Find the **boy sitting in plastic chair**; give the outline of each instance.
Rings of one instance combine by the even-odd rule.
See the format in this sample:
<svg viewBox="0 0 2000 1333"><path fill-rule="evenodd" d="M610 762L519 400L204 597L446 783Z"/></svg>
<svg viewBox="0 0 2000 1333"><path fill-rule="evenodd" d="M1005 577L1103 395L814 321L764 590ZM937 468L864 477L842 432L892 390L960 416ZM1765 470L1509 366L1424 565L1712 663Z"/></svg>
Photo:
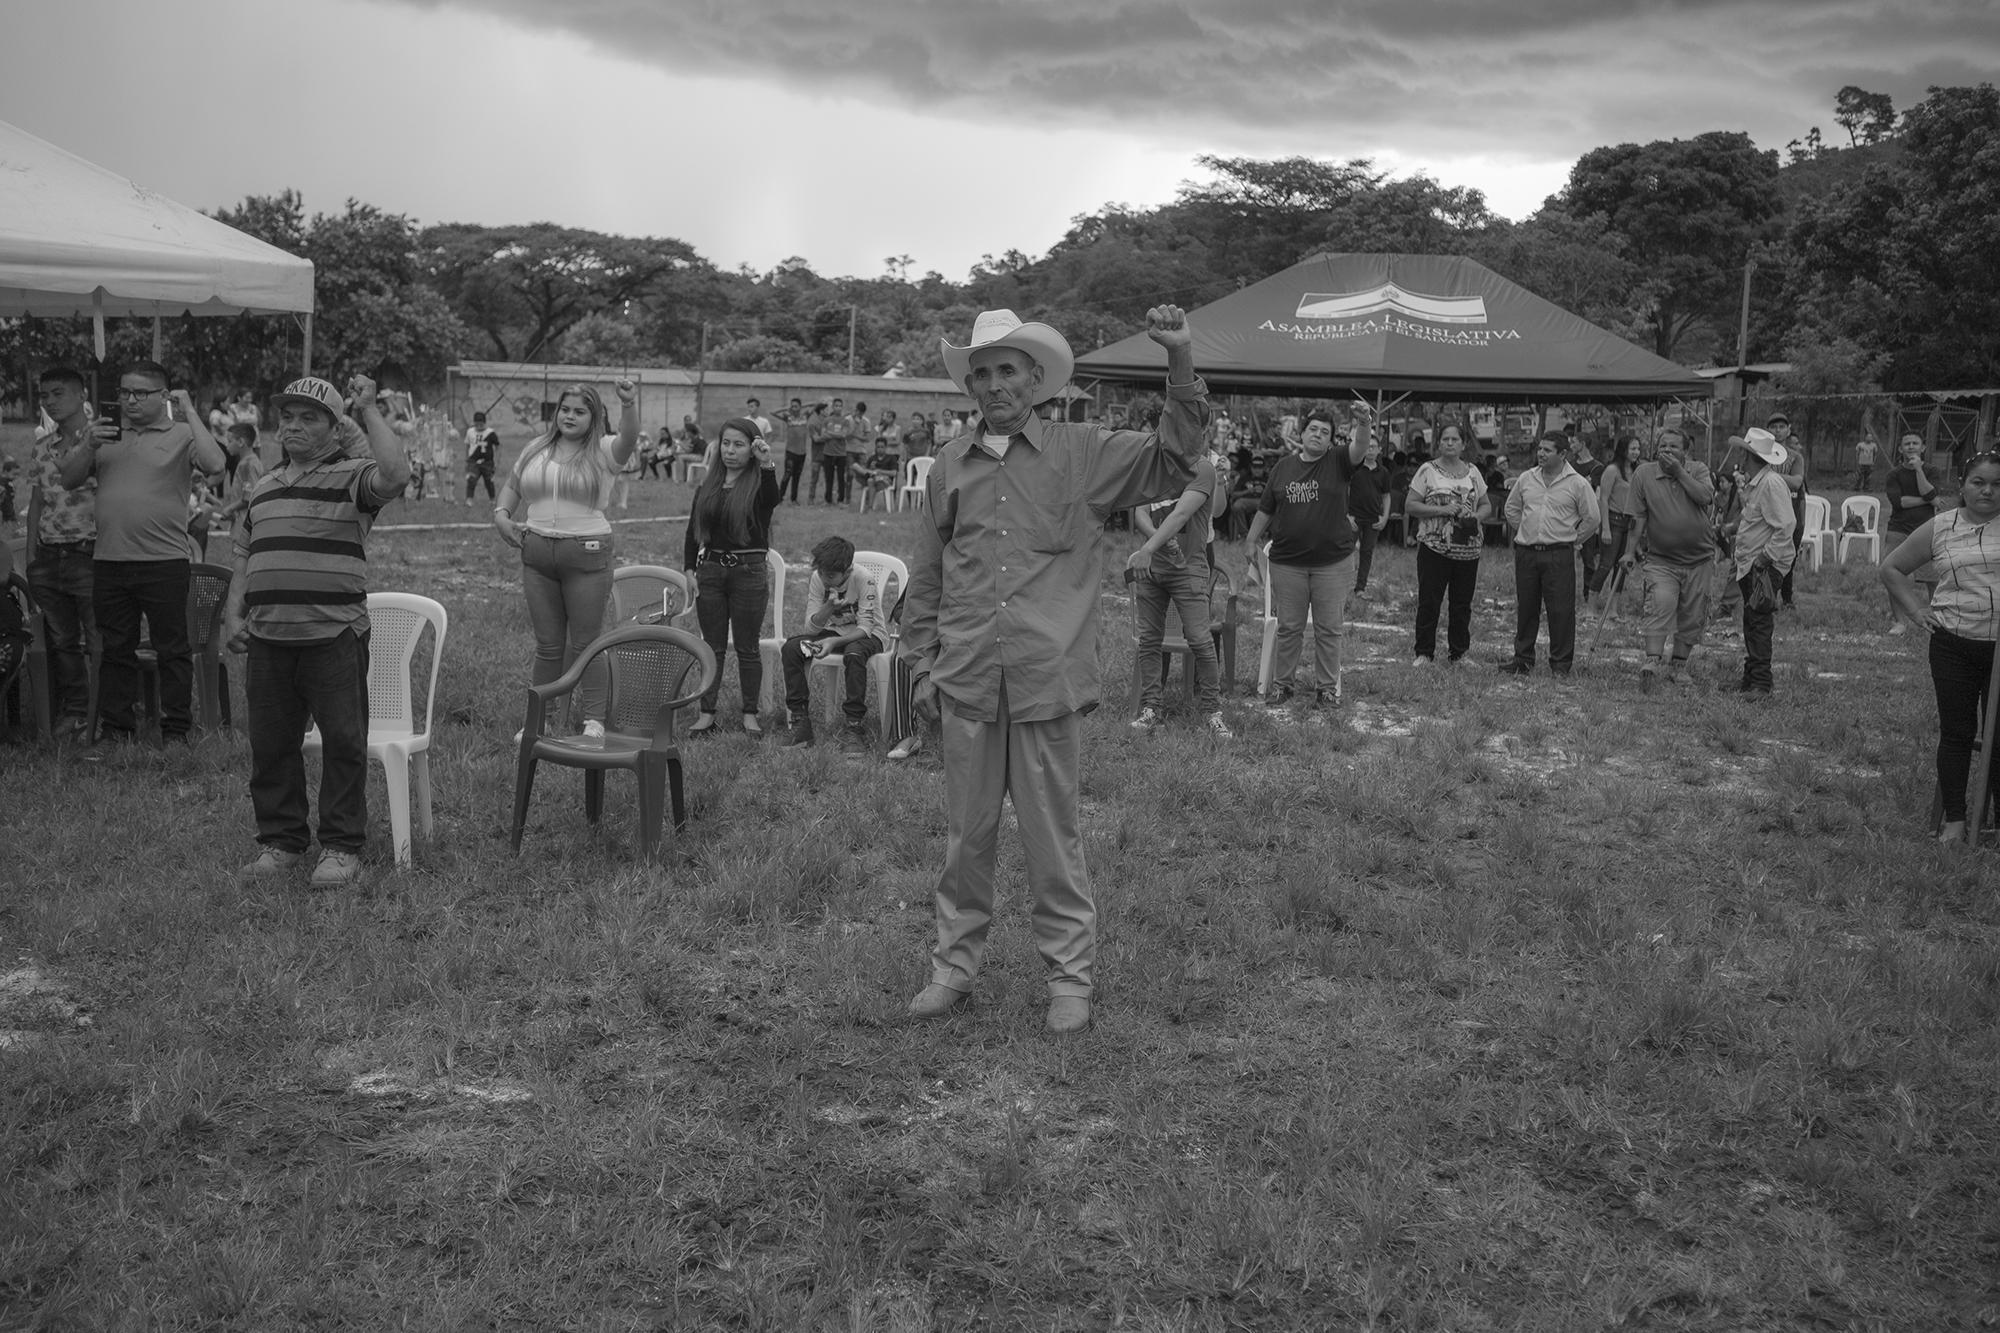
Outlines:
<svg viewBox="0 0 2000 1333"><path fill-rule="evenodd" d="M868 747L865 723L869 660L883 649L888 634L876 580L853 569L854 547L845 537L829 536L813 547L807 599L807 632L787 638L780 651L790 723L785 748L812 746L815 741L810 705L809 661L839 655L843 662L845 721L839 743L844 752L863 752Z"/></svg>
<svg viewBox="0 0 2000 1333"><path fill-rule="evenodd" d="M873 503L884 509L889 508L901 483L901 457L886 436L877 436L865 466L851 467L851 473L864 487L864 495L859 508L865 511Z"/></svg>

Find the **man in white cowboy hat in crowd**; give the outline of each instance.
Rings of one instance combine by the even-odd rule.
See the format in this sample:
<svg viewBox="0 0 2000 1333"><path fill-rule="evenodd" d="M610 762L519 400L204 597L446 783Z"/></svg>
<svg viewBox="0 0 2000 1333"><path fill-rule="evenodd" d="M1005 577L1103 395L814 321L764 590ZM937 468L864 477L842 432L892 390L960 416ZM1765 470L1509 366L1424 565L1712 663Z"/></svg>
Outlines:
<svg viewBox="0 0 2000 1333"><path fill-rule="evenodd" d="M1741 489L1740 512L1733 545L1733 570L1743 597L1744 658L1740 688L1744 693L1768 695L1772 689L1773 631L1781 583L1793 567L1797 551L1792 539L1797 521L1790 488L1783 471L1789 456L1785 447L1768 430L1753 428L1746 432L1743 449L1746 462ZM1769 561L1768 586L1757 588L1752 574L1761 559Z"/></svg>
<svg viewBox="0 0 2000 1333"><path fill-rule="evenodd" d="M310 877L315 889L357 885L366 830L369 639L364 541L376 513L404 491L411 472L406 451L377 402L374 382L356 375L349 394L367 441L366 457L346 449L354 429L336 386L312 376L294 381L276 397L282 463L252 487L235 537L236 567L225 607L225 632L230 650L248 653L246 688L251 764L250 789L261 854L240 872L247 879L276 879L296 871L311 839L303 739L309 723L318 725L323 744L318 836L322 854Z"/></svg>
<svg viewBox="0 0 2000 1333"><path fill-rule="evenodd" d="M946 779L948 834L946 860L935 894L937 935L930 980L909 1005L916 1018L943 1017L966 1000L977 977L993 906L995 858L1003 801L1011 796L1025 851L1036 939L1047 969L1048 1027L1058 1033L1082 1030L1090 1021L1096 916L1083 855L1079 815L1081 719L1100 703L1096 637L1103 517L1111 512L1181 495L1202 452L1207 387L1194 373L1191 332L1182 309L1168 304L1147 312L1148 332L1167 352L1166 404L1156 433L1041 420L1034 410L1067 385L1075 360L1061 333L1003 310L981 313L966 346L942 345L944 364L980 409L963 434L940 447L927 484L928 515L918 526L901 642L919 714L936 719Z"/></svg>

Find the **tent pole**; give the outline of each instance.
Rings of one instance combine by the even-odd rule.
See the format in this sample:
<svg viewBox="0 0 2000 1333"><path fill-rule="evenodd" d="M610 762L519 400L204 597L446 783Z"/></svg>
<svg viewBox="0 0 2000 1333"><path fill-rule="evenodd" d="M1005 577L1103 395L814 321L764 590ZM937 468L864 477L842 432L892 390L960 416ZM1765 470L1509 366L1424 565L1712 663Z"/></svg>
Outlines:
<svg viewBox="0 0 2000 1333"><path fill-rule="evenodd" d="M161 316L156 312L152 319L152 332L151 355L152 360L157 363L161 362L163 358L163 333Z"/></svg>
<svg viewBox="0 0 2000 1333"><path fill-rule="evenodd" d="M304 314L303 327L303 338L301 358L301 376L307 376L311 374L313 343L313 313L309 311Z"/></svg>

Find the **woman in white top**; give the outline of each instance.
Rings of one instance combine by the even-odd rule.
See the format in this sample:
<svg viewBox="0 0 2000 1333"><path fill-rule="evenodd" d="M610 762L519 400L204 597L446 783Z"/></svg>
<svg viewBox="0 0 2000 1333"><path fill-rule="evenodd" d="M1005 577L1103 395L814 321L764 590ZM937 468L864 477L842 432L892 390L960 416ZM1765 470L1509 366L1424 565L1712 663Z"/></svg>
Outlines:
<svg viewBox="0 0 2000 1333"><path fill-rule="evenodd" d="M601 630L612 581L612 528L605 513L614 482L636 449L639 424L636 384L628 378L614 382L621 409L618 434L607 435L607 412L598 391L581 383L568 386L561 395L549 430L524 448L498 497L493 522L502 539L521 551L523 587L536 644L530 682L543 685L560 677ZM601 672L587 672L580 688L582 730L586 735L602 736L606 689Z"/></svg>
<svg viewBox="0 0 2000 1333"><path fill-rule="evenodd" d="M1996 639L2000 639L2000 528L1991 521L2000 515L2000 455L1986 451L1969 460L1959 508L1940 513L1917 528L1882 562L1881 577L1897 612L1916 628L1929 630L1929 661L1940 720L1935 769L1942 806L1941 842L1959 842L1967 835L1969 771L1982 702L1993 668ZM2000 745L1989 746L1989 800L2000 791ZM1928 562L1937 579L1927 607L1913 576Z"/></svg>
<svg viewBox="0 0 2000 1333"><path fill-rule="evenodd" d="M1460 426L1449 423L1440 429L1437 457L1423 464L1411 479L1405 503L1405 514L1418 521L1418 601L1415 632L1415 667L1433 664L1439 610L1449 594L1447 633L1448 661L1456 663L1469 651L1471 610L1483 541L1483 524L1490 514L1485 478L1464 456L1464 432Z"/></svg>

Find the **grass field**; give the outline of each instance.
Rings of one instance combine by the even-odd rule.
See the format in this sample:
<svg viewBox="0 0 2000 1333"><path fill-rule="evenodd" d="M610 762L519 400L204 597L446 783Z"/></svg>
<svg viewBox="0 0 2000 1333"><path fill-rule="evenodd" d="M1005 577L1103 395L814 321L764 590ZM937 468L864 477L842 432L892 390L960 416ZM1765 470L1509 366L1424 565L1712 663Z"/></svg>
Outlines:
<svg viewBox="0 0 2000 1333"><path fill-rule="evenodd" d="M967 1014L912 1026L901 1011L924 979L944 804L935 766L762 748L735 729L687 747L694 822L657 868L634 862L631 787L614 779L603 833L586 829L577 777L545 768L521 857L507 852L512 750L530 644L511 556L485 528L377 533L373 583L437 596L455 616L436 713L437 831L408 873L391 867L378 778L366 888L321 896L235 883L253 849L241 738L210 735L184 754L98 766L24 747L1 748L0 1027L0 1327L59 1329L1974 1329L2000 1324L2000 936L1992 859L1927 843L1932 695L1914 640L1890 637L1871 569L1801 574L1801 610L1779 620L1775 698L1739 700L1733 639L1698 657L1696 687L1641 697L1627 629L1569 686L1498 679L1512 584L1498 553L1482 573L1473 670L1410 672L1411 558L1383 553L1379 601L1355 608L1344 713L1326 726L1277 727L1234 695L1235 743L1125 728L1131 613L1114 576L1102 592L1108 706L1088 724L1085 830L1102 917L1097 1026L1077 1039L1048 1038L1011 832L989 970ZM907 554L910 518L785 508L775 540L794 559L827 531ZM678 564L677 523L621 527L620 557ZM395 506L384 525L484 517L433 501ZM633 513L676 511L684 493L651 483Z"/></svg>

